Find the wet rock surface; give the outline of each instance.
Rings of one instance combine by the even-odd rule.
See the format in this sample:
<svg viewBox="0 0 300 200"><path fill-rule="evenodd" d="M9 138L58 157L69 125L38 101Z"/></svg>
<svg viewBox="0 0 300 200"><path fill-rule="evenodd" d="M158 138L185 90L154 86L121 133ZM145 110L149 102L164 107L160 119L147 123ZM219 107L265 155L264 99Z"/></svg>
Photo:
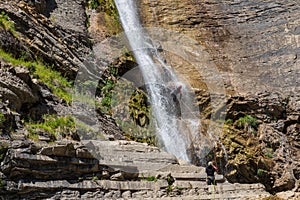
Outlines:
<svg viewBox="0 0 300 200"><path fill-rule="evenodd" d="M203 59L194 58L199 62L199 67L192 66L193 59L184 61L178 51L169 48L164 42L169 40L161 36L157 38L161 43L166 61L180 74L186 78L194 89L203 118L207 119L211 117L211 101L215 91L211 90L212 86L205 76L222 82L226 96L226 120L235 121L247 115L255 116L259 125L256 135L251 134L249 130L232 130L236 134L231 134L231 125L226 128L222 134L221 139L229 156L227 168L228 172L227 177L230 182L255 182L259 181L265 184L269 190L277 192L294 189L298 191L299 175L299 153L298 140L299 132L297 128L299 124L299 65L299 27L300 17L299 13L300 3L295 1L221 1L167 1L159 0L154 2L144 1L139 2L141 17L146 27L158 27L174 31L178 34L183 34L196 41L200 52L198 56ZM218 147L219 155L223 154L220 159L220 163L227 162L223 149ZM203 66L217 69L215 73L207 73L202 70ZM258 172L264 177L258 176Z"/></svg>

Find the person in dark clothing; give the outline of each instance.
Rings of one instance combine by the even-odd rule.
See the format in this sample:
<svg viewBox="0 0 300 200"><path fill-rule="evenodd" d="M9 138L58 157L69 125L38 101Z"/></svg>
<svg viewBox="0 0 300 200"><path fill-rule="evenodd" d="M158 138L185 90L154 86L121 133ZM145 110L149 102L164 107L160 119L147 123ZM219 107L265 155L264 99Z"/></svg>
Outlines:
<svg viewBox="0 0 300 200"><path fill-rule="evenodd" d="M171 94L173 101L176 102L178 101L177 94L179 97L180 100L182 96L181 88L182 90L182 85L180 85L172 91Z"/></svg>
<svg viewBox="0 0 300 200"><path fill-rule="evenodd" d="M214 175L217 170L217 167L212 164L214 163L210 162L209 162L207 167L206 168L207 180L207 184L209 185L214 184L212 185L216 185L215 175Z"/></svg>
<svg viewBox="0 0 300 200"><path fill-rule="evenodd" d="M179 100L183 97L182 96L182 85L177 86L174 90L173 88L173 90L170 94L171 100L172 104L171 102L172 107L170 111L170 113L171 113L177 117L181 117L181 111L180 104ZM178 101L178 97L179 99Z"/></svg>

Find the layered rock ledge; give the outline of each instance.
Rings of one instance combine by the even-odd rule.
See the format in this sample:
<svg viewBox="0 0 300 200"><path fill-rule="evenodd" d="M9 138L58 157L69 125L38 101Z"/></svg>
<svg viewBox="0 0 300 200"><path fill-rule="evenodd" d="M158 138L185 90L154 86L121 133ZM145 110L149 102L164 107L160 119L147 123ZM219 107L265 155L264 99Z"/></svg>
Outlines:
<svg viewBox="0 0 300 200"><path fill-rule="evenodd" d="M222 199L226 198L235 199L256 199L271 196L265 190L264 186L260 184L231 184L225 181L222 175L217 176L218 186L206 186L204 168L192 165L179 161L172 156L157 148L134 142L122 141L88 141L86 146L78 142L64 141L51 145L41 146L37 143L26 141L16 141L9 145L1 165L1 175L2 179L1 196L5 199L81 199L138 199L142 198L173 199ZM94 148L90 149L92 143Z"/></svg>

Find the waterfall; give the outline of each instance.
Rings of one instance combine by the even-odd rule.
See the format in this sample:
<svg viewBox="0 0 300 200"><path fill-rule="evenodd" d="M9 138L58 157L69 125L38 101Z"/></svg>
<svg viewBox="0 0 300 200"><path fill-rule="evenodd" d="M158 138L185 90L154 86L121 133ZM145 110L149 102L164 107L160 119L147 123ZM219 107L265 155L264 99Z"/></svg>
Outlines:
<svg viewBox="0 0 300 200"><path fill-rule="evenodd" d="M181 85L182 87L182 92L186 91L186 87L184 83L181 82L174 72L171 67L167 65L159 55L153 41L143 28L138 15L136 1L134 0L115 0L115 3L118 10L121 23L131 49L142 73L148 95L150 99L152 111L154 117L157 135L163 146L166 151L174 155L178 158L183 160L190 161L187 151L190 146L191 140L184 131L190 130L198 131L198 122L191 127L186 127L188 123L192 124L194 123L179 117L185 114L190 114L188 106L191 103L184 93L181 99L180 99L171 95L173 89Z"/></svg>

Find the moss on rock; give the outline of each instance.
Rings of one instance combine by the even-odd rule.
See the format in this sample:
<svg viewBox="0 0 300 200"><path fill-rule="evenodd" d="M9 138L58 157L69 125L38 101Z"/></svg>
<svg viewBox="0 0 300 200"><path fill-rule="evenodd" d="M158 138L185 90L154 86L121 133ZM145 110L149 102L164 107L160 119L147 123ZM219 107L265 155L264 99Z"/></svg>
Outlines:
<svg viewBox="0 0 300 200"><path fill-rule="evenodd" d="M270 173L272 165L272 161L269 157L265 156L259 143L258 137L257 139L255 135L249 133L247 127L245 130L244 126L236 126L236 123L229 123L231 124L226 124L223 132L220 138L227 152L228 156L228 161L227 166L220 166L220 168L226 168L225 172L226 172L225 176L230 182L249 183L261 182L270 190ZM218 160L224 160L221 153L217 158L218 163L222 163ZM219 149L216 151L219 152L223 150Z"/></svg>

